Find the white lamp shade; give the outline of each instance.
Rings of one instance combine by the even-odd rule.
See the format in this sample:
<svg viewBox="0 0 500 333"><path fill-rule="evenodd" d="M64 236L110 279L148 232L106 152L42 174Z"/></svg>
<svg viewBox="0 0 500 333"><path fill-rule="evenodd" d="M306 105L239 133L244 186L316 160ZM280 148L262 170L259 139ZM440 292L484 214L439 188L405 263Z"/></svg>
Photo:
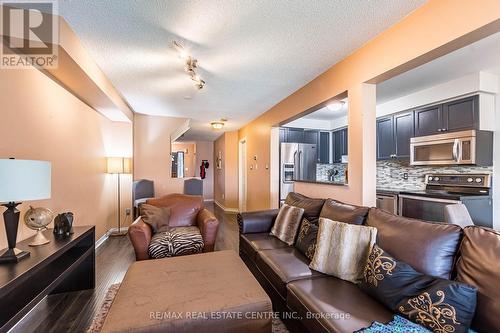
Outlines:
<svg viewBox="0 0 500 333"><path fill-rule="evenodd" d="M51 163L44 161L9 159L0 159L0 202L2 203L49 199L51 196Z"/></svg>
<svg viewBox="0 0 500 333"><path fill-rule="evenodd" d="M107 173L114 174L128 174L132 172L132 160L131 158L119 157L108 157L107 160Z"/></svg>

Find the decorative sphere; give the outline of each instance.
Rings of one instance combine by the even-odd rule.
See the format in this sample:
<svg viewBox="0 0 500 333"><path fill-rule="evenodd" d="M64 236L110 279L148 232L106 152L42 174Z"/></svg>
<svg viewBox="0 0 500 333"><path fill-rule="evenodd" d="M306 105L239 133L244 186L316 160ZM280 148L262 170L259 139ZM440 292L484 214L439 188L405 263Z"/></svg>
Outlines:
<svg viewBox="0 0 500 333"><path fill-rule="evenodd" d="M31 229L36 230L40 230L46 228L47 225L51 223L54 217L52 211L46 208L34 208L31 206L24 216L24 221L27 226Z"/></svg>

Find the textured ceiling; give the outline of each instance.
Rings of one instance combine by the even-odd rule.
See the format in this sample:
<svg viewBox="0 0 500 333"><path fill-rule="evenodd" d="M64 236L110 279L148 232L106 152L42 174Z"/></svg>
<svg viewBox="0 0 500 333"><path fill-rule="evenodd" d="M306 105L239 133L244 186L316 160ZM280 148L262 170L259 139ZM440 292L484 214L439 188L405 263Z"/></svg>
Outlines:
<svg viewBox="0 0 500 333"><path fill-rule="evenodd" d="M424 3L424 0L317 0L313 1L305 0L200 1L178 0L174 1L88 0L59 0L59 11L78 35L98 64L137 113L192 118L193 129L186 134L192 139L213 139L221 133L210 131L209 122L223 118L229 119L225 130L235 130L256 117L342 59ZM200 68L199 74L208 84L199 92L183 71L183 66L170 44L177 39L199 60Z"/></svg>
<svg viewBox="0 0 500 333"><path fill-rule="evenodd" d="M466 75L483 71L498 75L500 75L500 32L492 35L416 68L388 80L377 85L377 104L381 104L396 98L404 96L423 89L462 77Z"/></svg>

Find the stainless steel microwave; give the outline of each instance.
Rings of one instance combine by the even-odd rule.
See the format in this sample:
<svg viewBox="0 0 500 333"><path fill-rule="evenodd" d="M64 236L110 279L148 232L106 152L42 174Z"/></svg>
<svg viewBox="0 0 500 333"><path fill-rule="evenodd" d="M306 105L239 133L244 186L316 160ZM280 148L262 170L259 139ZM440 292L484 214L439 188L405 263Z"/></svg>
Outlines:
<svg viewBox="0 0 500 333"><path fill-rule="evenodd" d="M477 130L469 130L465 131L455 132L419 137L410 138L410 164L415 166L422 165L476 165L491 166L493 159L493 132Z"/></svg>

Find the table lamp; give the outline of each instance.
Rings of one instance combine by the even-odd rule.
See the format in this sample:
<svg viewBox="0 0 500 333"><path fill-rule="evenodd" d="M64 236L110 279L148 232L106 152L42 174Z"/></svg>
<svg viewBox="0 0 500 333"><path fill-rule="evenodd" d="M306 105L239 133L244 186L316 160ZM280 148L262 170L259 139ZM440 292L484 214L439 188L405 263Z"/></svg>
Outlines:
<svg viewBox="0 0 500 333"><path fill-rule="evenodd" d="M120 219L121 212L120 179L120 174L130 174L132 171L132 159L124 157L107 157L107 173L112 174L117 174L118 192L118 216L117 218L118 230L110 233L109 236L124 236L127 232L121 230L121 217Z"/></svg>
<svg viewBox="0 0 500 333"><path fill-rule="evenodd" d="M7 210L3 214L8 245L7 249L0 252L0 263L11 262L17 262L24 258L29 257L29 252L20 250L16 248L17 235L20 213L16 207L24 201L28 201L48 199L51 197L51 162L42 161L8 159L0 159L0 202Z"/></svg>

